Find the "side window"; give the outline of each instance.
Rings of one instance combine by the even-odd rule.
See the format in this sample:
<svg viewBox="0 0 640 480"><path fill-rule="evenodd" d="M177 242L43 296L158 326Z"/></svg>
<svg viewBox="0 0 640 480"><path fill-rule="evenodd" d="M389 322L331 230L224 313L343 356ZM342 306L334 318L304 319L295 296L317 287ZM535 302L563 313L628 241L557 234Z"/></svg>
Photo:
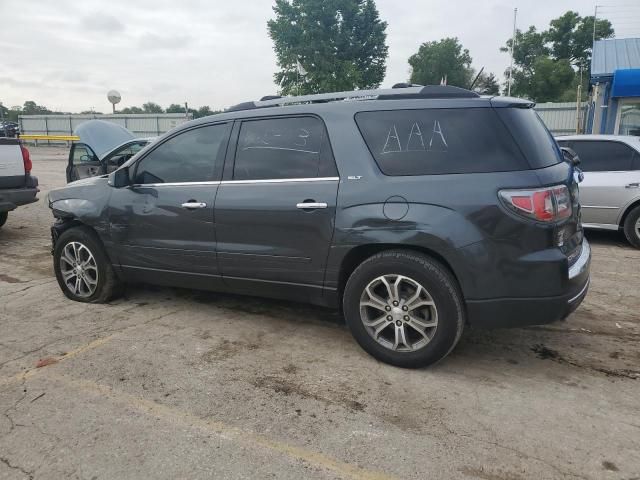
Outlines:
<svg viewBox="0 0 640 480"><path fill-rule="evenodd" d="M584 172L611 171L628 171L632 169L632 160L634 151L629 147L622 143L610 141L588 141L574 140L572 148L575 150L581 160L580 167Z"/></svg>
<svg viewBox="0 0 640 480"><path fill-rule="evenodd" d="M75 144L73 150L73 165L79 165L84 163L98 161L93 154L93 152L88 149L85 145L81 144Z"/></svg>
<svg viewBox="0 0 640 480"><path fill-rule="evenodd" d="M296 117L243 121L239 135L233 174L233 180L284 179L297 178L312 178L337 175L334 161L322 120L314 117Z"/></svg>
<svg viewBox="0 0 640 480"><path fill-rule="evenodd" d="M230 129L230 124L218 124L185 131L169 139L153 150L141 160L137 164L134 183L138 184L210 181L217 177L222 165L224 150Z"/></svg>

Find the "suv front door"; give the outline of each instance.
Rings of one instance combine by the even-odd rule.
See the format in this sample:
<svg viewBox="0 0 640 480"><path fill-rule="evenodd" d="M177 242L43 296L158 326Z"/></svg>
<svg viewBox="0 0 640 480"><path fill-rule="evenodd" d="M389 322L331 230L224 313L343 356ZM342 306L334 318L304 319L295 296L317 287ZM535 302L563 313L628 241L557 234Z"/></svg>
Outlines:
<svg viewBox="0 0 640 480"><path fill-rule="evenodd" d="M584 173L584 180L580 185L580 200L582 207L582 220L585 225L601 228L617 229L620 216L623 212L623 208L640 195L640 154L624 143L610 140L573 140L568 142L558 142L563 146L569 146L577 153L581 161L579 167Z"/></svg>
<svg viewBox="0 0 640 480"><path fill-rule="evenodd" d="M231 123L224 123L196 127L182 131L159 144L128 168L133 179L131 187L114 189L110 201L110 229L118 261L128 279L198 288L215 288L221 283L216 260L213 206L220 179Z"/></svg>
<svg viewBox="0 0 640 480"><path fill-rule="evenodd" d="M237 141L228 158L224 178L217 195L215 209L215 222L219 264L225 283L235 291L255 293L258 288L264 295L291 297L299 294L302 299L321 292L328 253L332 238L339 178L323 122L316 117L302 116L245 120L236 127L234 134Z"/></svg>
<svg viewBox="0 0 640 480"><path fill-rule="evenodd" d="M92 149L87 145L83 143L73 143L70 152L66 171L67 175L67 182L71 182L77 180L102 174L102 164Z"/></svg>

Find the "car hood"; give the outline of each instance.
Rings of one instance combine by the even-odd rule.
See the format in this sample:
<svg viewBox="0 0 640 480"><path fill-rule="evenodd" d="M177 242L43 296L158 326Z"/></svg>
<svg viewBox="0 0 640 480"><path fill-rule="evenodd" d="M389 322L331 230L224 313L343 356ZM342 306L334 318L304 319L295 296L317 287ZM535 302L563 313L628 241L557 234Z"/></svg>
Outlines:
<svg viewBox="0 0 640 480"><path fill-rule="evenodd" d="M101 159L116 147L126 142L136 138L132 132L117 124L102 120L89 120L78 125L74 131L73 134L79 137L81 142L89 146L97 156Z"/></svg>

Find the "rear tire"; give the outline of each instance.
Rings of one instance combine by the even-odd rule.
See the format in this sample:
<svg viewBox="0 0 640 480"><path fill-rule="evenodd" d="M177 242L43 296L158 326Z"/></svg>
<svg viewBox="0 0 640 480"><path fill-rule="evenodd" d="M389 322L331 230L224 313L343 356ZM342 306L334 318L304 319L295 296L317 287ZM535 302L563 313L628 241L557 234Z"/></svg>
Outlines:
<svg viewBox="0 0 640 480"><path fill-rule="evenodd" d="M626 237L630 244L636 248L640 248L640 206L637 206L633 209L632 209L626 217L623 227L624 232Z"/></svg>
<svg viewBox="0 0 640 480"><path fill-rule="evenodd" d="M118 280L101 242L96 233L88 227L73 227L62 233L56 243L53 254L55 274L59 285L65 295L75 301L87 303L105 303L122 293L122 285Z"/></svg>
<svg viewBox="0 0 640 480"><path fill-rule="evenodd" d="M6 223L8 216L8 212L4 211L6 212L0 212L0 228Z"/></svg>
<svg viewBox="0 0 640 480"><path fill-rule="evenodd" d="M382 362L405 368L418 368L433 364L447 356L458 342L464 328L465 318L462 296L456 281L447 268L432 258L416 252L403 250L390 250L372 256L355 269L348 280L343 297L343 309L346 321L354 337L364 350Z"/></svg>

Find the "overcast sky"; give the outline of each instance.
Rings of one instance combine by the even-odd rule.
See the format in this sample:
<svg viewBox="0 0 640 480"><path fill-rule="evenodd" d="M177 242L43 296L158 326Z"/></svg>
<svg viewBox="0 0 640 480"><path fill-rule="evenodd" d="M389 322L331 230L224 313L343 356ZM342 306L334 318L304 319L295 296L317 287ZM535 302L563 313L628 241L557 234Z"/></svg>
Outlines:
<svg viewBox="0 0 640 480"><path fill-rule="evenodd" d="M110 107L105 94L110 89L118 89L123 99L119 107L138 105L150 100L165 106L186 101L193 107L208 105L216 109L277 92L272 77L277 68L265 21L273 16L271 0L127 0L38 0L18 1L0 0L0 100L5 106L21 105L28 99L53 109L67 111L95 110L109 113ZM380 15L388 24L389 55L384 86L409 79L407 58L424 42L456 35L470 52L475 66L500 75L508 65L508 55L498 51L511 34L514 6L519 9L518 24L521 28L532 24L544 29L550 20L570 9L577 10L583 15L593 15L594 4L583 0L502 1L496 0L377 0Z"/></svg>

